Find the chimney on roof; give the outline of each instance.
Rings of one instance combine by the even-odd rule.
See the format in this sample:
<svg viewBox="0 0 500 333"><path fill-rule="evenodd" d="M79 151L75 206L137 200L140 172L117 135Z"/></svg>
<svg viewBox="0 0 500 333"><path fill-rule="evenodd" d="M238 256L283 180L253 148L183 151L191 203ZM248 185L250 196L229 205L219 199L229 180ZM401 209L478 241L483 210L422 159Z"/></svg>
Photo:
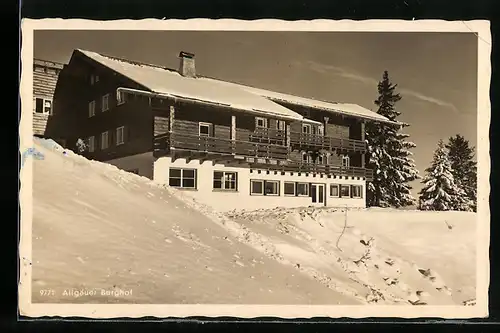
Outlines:
<svg viewBox="0 0 500 333"><path fill-rule="evenodd" d="M195 63L194 54L182 51L181 51L179 55L180 61L179 74L185 77L195 78L196 76Z"/></svg>

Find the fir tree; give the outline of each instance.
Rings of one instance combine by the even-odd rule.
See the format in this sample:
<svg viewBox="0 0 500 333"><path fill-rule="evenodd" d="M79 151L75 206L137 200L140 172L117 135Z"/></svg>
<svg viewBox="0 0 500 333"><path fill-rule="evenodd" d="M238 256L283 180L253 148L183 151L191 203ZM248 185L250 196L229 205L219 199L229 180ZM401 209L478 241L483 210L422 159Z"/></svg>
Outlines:
<svg viewBox="0 0 500 333"><path fill-rule="evenodd" d="M470 203L463 189L456 183L453 175L453 171L447 149L444 144L443 140L439 140L437 148L434 153L433 160L430 167L426 169L426 175L422 182L424 186L419 193L419 209L424 210L434 210L438 211L457 210L468 210L470 207Z"/></svg>
<svg viewBox="0 0 500 333"><path fill-rule="evenodd" d="M449 151L449 157L453 171L454 178L457 184L462 187L471 203L471 209L476 212L477 198L477 166L474 160L475 153L474 152L474 147L469 147L469 141L462 136L458 134L454 137L450 137L446 147Z"/></svg>
<svg viewBox="0 0 500 333"><path fill-rule="evenodd" d="M410 135L401 133L401 129L410 125L400 122L401 127L379 123L368 123L366 127L366 135L369 156L368 165L374 172L374 180L368 184L368 206L386 206L401 207L413 205L417 202L411 194L412 187L407 183L420 178L413 159L410 149L415 148L415 144L406 140ZM403 98L395 90L397 85L391 83L387 71L384 71L382 80L378 84L379 98L374 102L378 107L377 113L384 116L395 123L402 112L396 111L395 104Z"/></svg>

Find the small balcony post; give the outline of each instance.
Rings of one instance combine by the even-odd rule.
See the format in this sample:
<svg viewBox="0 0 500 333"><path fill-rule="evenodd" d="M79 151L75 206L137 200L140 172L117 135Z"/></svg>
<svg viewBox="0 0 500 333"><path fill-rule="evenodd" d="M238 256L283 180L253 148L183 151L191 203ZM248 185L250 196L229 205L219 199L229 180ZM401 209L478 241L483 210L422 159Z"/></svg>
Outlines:
<svg viewBox="0 0 500 333"><path fill-rule="evenodd" d="M175 119L175 108L172 104L172 106L170 106L169 123L169 132L173 132L174 127L173 127Z"/></svg>
<svg viewBox="0 0 500 333"><path fill-rule="evenodd" d="M287 158L289 158L289 155L291 151L291 125L288 123L286 126L286 138L287 154Z"/></svg>
<svg viewBox="0 0 500 333"><path fill-rule="evenodd" d="M361 123L361 140L363 143L366 150L365 135L365 123L364 119ZM367 154L363 151L361 154L361 167L364 168L366 167L365 162L365 154Z"/></svg>
<svg viewBox="0 0 500 333"><path fill-rule="evenodd" d="M236 131L236 117L237 116L233 115L231 117L231 148L232 154L235 154L235 149Z"/></svg>
<svg viewBox="0 0 500 333"><path fill-rule="evenodd" d="M167 149L171 149L172 147L172 141L174 125L175 117L175 108L172 104L170 107L169 121L168 126L169 124L169 130L168 135L169 141Z"/></svg>

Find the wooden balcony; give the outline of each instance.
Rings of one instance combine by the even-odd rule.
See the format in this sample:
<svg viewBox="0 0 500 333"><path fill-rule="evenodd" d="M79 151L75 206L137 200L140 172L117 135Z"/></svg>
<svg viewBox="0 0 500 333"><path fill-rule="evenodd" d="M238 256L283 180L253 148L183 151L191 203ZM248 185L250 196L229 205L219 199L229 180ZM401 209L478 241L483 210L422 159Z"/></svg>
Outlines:
<svg viewBox="0 0 500 333"><path fill-rule="evenodd" d="M287 160L288 156L288 150L286 146L282 145L267 143L236 140L215 137L194 135L176 132L159 135L154 138L154 149L156 153L166 152L173 150L186 151L196 153L204 153L224 156L231 155L245 157L251 157L264 159L281 160Z"/></svg>
<svg viewBox="0 0 500 333"><path fill-rule="evenodd" d="M250 136L250 140L253 142L257 142L274 144L281 145L286 145L286 130L281 130L270 128L256 128L254 132Z"/></svg>
<svg viewBox="0 0 500 333"><path fill-rule="evenodd" d="M298 132L290 132L290 140L292 147L294 146L304 148L310 148L330 150L338 149L343 150L355 151L362 152L366 152L367 149L366 142L359 140L340 138L326 136L314 134L309 134Z"/></svg>

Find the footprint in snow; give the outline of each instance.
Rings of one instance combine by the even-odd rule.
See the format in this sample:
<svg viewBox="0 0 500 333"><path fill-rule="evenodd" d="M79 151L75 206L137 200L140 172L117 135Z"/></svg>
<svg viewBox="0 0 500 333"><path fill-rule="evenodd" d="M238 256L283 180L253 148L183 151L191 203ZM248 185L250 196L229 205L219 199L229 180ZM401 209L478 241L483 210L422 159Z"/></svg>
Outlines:
<svg viewBox="0 0 500 333"><path fill-rule="evenodd" d="M238 265L242 267L245 267L245 265L241 262L237 260L233 261Z"/></svg>

